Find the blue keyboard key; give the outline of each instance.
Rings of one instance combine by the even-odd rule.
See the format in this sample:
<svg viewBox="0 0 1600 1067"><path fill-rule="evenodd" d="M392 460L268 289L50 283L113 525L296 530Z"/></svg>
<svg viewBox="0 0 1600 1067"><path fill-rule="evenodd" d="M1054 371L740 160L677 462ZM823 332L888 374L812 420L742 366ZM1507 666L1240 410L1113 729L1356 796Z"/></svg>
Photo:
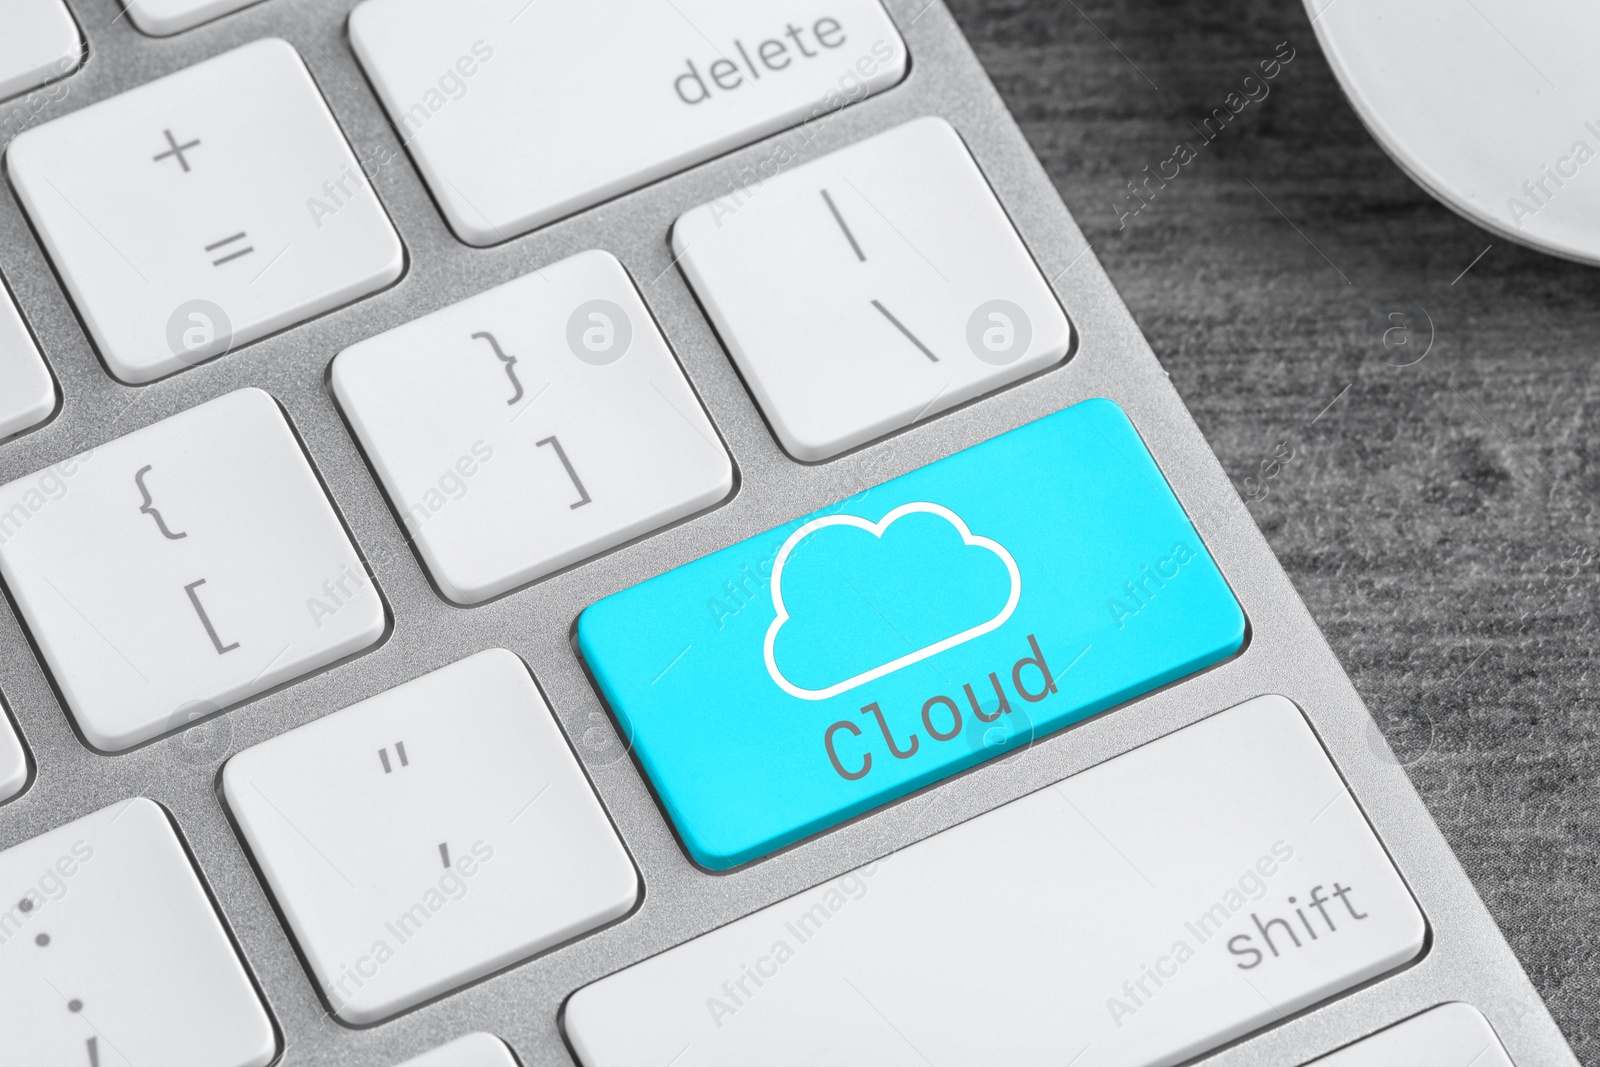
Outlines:
<svg viewBox="0 0 1600 1067"><path fill-rule="evenodd" d="M1243 647L1246 617L1125 413L1111 401L1091 399L597 602L578 619L578 647L692 858L709 869L737 866L1225 659Z"/></svg>

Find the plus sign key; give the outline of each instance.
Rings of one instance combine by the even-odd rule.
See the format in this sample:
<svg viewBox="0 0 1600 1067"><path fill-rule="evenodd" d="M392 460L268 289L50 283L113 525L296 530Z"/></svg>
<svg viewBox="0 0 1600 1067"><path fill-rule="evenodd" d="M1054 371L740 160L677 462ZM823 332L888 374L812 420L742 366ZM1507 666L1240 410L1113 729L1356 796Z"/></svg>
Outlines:
<svg viewBox="0 0 1600 1067"><path fill-rule="evenodd" d="M171 374L372 293L400 277L404 253L393 227L298 54L283 40L265 38L26 131L15 139L5 157L9 175L110 371L123 382L143 383Z"/></svg>

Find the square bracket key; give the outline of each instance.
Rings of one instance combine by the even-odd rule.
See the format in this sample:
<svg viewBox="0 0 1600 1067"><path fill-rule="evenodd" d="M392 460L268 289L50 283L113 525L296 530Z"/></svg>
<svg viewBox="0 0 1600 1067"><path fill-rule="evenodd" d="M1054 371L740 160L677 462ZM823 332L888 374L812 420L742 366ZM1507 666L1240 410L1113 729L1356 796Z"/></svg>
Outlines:
<svg viewBox="0 0 1600 1067"><path fill-rule="evenodd" d="M475 604L700 511L726 497L732 488L732 462L621 263L607 252L588 250L341 351L332 366L332 389L441 591L457 604Z"/></svg>
<svg viewBox="0 0 1600 1067"><path fill-rule="evenodd" d="M10 178L108 367L117 378L133 385L166 376L372 293L399 278L405 260L399 238L299 56L287 42L273 38L257 41L26 131L13 140L5 156Z"/></svg>
<svg viewBox="0 0 1600 1067"><path fill-rule="evenodd" d="M237 390L0 488L0 571L86 740L99 751L120 751L191 723L373 645L383 634L387 618L380 598L275 400L258 389Z"/></svg>

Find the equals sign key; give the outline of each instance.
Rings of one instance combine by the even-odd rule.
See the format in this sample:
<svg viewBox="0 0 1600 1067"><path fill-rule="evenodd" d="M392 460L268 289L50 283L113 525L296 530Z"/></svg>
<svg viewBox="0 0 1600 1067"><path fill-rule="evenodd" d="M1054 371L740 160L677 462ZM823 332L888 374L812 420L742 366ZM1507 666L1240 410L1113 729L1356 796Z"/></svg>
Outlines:
<svg viewBox="0 0 1600 1067"><path fill-rule="evenodd" d="M206 246L203 250L209 254L247 238L246 232L242 231ZM218 266L248 254L254 251L253 246L248 245L240 249L232 249L212 261L213 266Z"/></svg>

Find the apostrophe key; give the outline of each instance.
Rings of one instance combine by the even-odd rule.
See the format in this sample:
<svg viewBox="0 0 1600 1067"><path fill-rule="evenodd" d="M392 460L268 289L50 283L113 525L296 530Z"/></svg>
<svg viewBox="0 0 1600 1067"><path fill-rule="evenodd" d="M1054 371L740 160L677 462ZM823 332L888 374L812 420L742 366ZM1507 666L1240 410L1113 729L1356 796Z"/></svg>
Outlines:
<svg viewBox="0 0 1600 1067"><path fill-rule="evenodd" d="M491 648L251 748L230 759L222 776L223 794L330 1007L340 1020L357 1025L371 1024L602 925L630 911L641 892L637 874L524 664L510 652Z"/></svg>

